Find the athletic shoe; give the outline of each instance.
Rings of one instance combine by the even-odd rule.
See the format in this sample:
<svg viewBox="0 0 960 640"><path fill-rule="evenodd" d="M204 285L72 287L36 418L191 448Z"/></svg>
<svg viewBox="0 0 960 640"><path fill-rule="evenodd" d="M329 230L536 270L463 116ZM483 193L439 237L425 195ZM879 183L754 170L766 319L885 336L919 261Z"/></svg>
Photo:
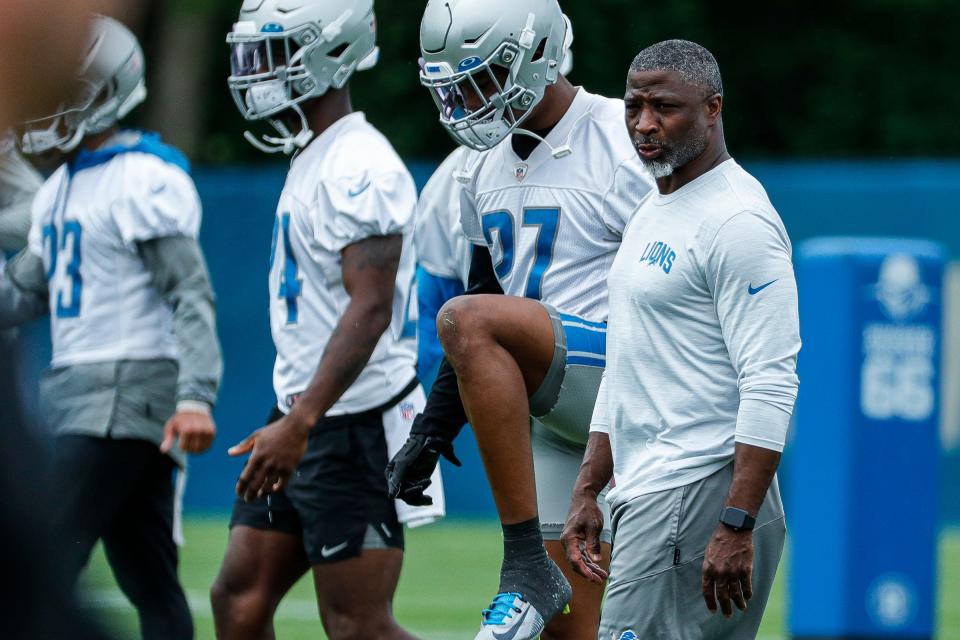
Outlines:
<svg viewBox="0 0 960 640"><path fill-rule="evenodd" d="M528 601L519 593L500 593L494 598L490 607L482 612L482 624L480 630L474 640L535 640L541 633L545 625L544 619Z"/></svg>

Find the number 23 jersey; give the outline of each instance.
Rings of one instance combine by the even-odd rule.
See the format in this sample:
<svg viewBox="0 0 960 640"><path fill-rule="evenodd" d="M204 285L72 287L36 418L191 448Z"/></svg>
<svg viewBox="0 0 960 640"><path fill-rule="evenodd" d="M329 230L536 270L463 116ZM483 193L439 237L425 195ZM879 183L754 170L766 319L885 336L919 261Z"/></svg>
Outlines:
<svg viewBox="0 0 960 640"><path fill-rule="evenodd" d="M42 258L48 281L54 368L82 364L124 360L173 359L177 357L171 307L162 299L138 253L137 243L169 236L198 237L201 220L201 203L182 155L160 142L156 135L132 131L121 131L96 152L81 152L71 166L64 165L55 171L39 190L33 202L29 250Z"/></svg>
<svg viewBox="0 0 960 640"><path fill-rule="evenodd" d="M285 414L310 383L335 328L351 299L343 284L341 253L345 247L373 236L403 235L403 248L394 288L393 311L390 328L382 335L365 369L326 415L339 415L364 411L387 402L405 388L415 376L416 347L415 326L409 318L416 260L412 236L417 193L412 177L386 138L367 122L363 114L356 112L340 119L311 142L293 161L279 201L275 222L270 263L269 284L271 329L277 353L274 371L274 385L279 407Z"/></svg>
<svg viewBox="0 0 960 640"><path fill-rule="evenodd" d="M568 111L546 137L546 144L540 142L526 161L519 158L508 140L482 155L473 167L465 167L470 179L461 196L461 225L469 241L489 248L498 279L505 293L544 301L561 310L594 321L606 321L608 313L606 278L618 249L626 222L653 184L641 164L627 132L623 101L592 95L580 87ZM550 147L570 146L571 154L556 159Z"/></svg>

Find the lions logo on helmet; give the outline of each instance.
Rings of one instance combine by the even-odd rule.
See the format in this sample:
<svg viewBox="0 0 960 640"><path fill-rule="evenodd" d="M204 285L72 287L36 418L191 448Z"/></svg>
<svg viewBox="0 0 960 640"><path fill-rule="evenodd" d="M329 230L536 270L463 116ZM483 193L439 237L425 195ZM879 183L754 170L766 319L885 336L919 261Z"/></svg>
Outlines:
<svg viewBox="0 0 960 640"><path fill-rule="evenodd" d="M621 634L617 640L639 640L639 636L635 632L631 630L626 630Z"/></svg>
<svg viewBox="0 0 960 640"><path fill-rule="evenodd" d="M82 62L78 79L79 88L68 102L52 115L25 123L18 130L18 141L23 153L37 154L56 149L65 152L74 150L86 136L101 133L117 123L146 98L147 92L144 79L144 56L138 40L123 24L109 17L94 15L92 20L86 58Z"/></svg>
<svg viewBox="0 0 960 640"><path fill-rule="evenodd" d="M231 49L231 73L227 82L239 111L248 120L266 120L280 133L280 137L264 136L260 140L248 132L244 136L260 150L271 153L281 151L288 154L307 145L313 137L300 106L304 101L324 94L330 89L342 89L356 71L372 68L378 60L379 50L376 45L376 22L372 0L244 0L237 23L226 37ZM300 130L294 134L284 122L273 117L285 111L293 111L301 120Z"/></svg>
<svg viewBox="0 0 960 640"><path fill-rule="evenodd" d="M521 125L542 99L546 88L557 81L568 42L569 23L555 0L431 0L425 10L420 33L422 60L420 79L423 85L430 89L439 109L441 123L458 143L476 150L490 150Z"/></svg>

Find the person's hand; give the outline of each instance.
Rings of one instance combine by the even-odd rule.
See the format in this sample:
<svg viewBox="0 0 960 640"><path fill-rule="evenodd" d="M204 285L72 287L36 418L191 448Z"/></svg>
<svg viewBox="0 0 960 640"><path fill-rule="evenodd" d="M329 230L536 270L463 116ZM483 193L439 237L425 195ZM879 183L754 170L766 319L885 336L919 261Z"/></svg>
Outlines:
<svg viewBox="0 0 960 640"><path fill-rule="evenodd" d="M457 467L462 465L454 454L452 444L445 440L424 434L411 434L403 446L388 464L385 471L389 497L400 499L412 506L425 506L433 503L432 498L424 493L431 483L431 478L441 454Z"/></svg>
<svg viewBox="0 0 960 640"><path fill-rule="evenodd" d="M574 494L570 509L561 537L561 542L565 550L568 562L577 573L592 582L601 584L608 578L608 573L601 567L602 557L600 539L604 524L603 514L597 502L596 496L587 494Z"/></svg>
<svg viewBox="0 0 960 640"><path fill-rule="evenodd" d="M174 445L175 440L179 437L179 448L183 451L190 454L198 454L208 449L213 442L216 432L215 424L209 414L188 410L179 410L165 423L163 440L160 446L161 453L168 453Z"/></svg>
<svg viewBox="0 0 960 640"><path fill-rule="evenodd" d="M741 610L745 610L752 595L752 577L754 552L752 536L752 530L734 531L725 525L719 523L706 549L702 573L702 592L707 607L712 614L716 612L718 604L724 616L730 618L733 613L731 601Z"/></svg>
<svg viewBox="0 0 960 640"><path fill-rule="evenodd" d="M267 493L280 491L288 482L306 451L308 442L310 427L295 418L292 413L258 430L227 451L230 456L240 456L253 451L238 480L236 487L236 494L248 503Z"/></svg>

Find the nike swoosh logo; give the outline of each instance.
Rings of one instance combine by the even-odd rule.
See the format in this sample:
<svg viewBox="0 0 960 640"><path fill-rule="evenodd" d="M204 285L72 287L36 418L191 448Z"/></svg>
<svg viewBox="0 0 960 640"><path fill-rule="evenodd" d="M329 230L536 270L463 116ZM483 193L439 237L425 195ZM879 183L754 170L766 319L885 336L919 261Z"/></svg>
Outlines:
<svg viewBox="0 0 960 640"><path fill-rule="evenodd" d="M748 287L748 291L749 295L753 296L757 294L766 288L778 281L779 280L774 280L755 288L752 287L752 282Z"/></svg>
<svg viewBox="0 0 960 640"><path fill-rule="evenodd" d="M356 197L360 195L366 191L371 185L371 181L368 181L363 185L356 190L352 189L348 191L348 195L352 198L352 197Z"/></svg>
<svg viewBox="0 0 960 640"><path fill-rule="evenodd" d="M511 629L504 633L500 634L492 631L492 636L497 640L513 640L519 631L522 625L524 619L531 609L530 606L523 611L520 617L516 619Z"/></svg>
<svg viewBox="0 0 960 640"><path fill-rule="evenodd" d="M325 544L321 550L321 554L323 558L328 558L345 549L348 545L348 541L344 541L344 542L338 545L328 548Z"/></svg>

